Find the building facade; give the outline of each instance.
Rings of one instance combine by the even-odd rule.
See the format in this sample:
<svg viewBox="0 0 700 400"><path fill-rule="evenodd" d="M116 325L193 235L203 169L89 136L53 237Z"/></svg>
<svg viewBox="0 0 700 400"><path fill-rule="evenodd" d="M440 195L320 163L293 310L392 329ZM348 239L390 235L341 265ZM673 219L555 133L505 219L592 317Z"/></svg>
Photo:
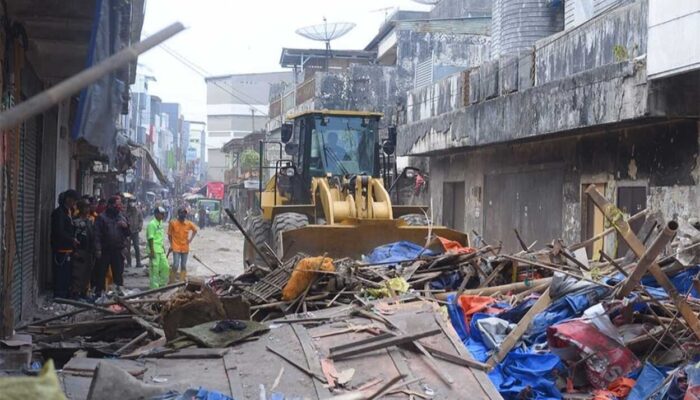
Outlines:
<svg viewBox="0 0 700 400"><path fill-rule="evenodd" d="M270 87L285 82L291 82L293 78L291 72L272 72L272 73L238 74L205 78L207 89L207 122L206 145L207 181L223 181L226 168L226 158L222 150L223 145L235 138L242 138L255 131L264 129L268 121L268 111Z"/></svg>
<svg viewBox="0 0 700 400"><path fill-rule="evenodd" d="M491 243L502 241L507 252L519 249L513 229L517 229L527 243L547 244L558 237L571 244L603 231L603 219L585 197L583 189L592 184L627 214L660 211L665 218L686 219L699 216L698 155L700 104L700 52L690 36L672 37L668 33L698 29L689 22L700 14L700 6L689 1L684 7L665 7L661 1L647 0L608 2L606 8L593 1L590 13L581 13L581 1L541 2L535 12L519 12L506 1L495 1L491 40L498 41L490 59L475 67L408 92L407 121L399 127L399 153L423 158L430 163L430 192L437 222L461 229L478 231ZM604 245L609 254L624 254L625 246L609 235ZM523 37L522 28L534 24L543 28L534 36ZM669 51L672 42L676 49L684 48L688 51ZM589 257L598 257L591 246Z"/></svg>

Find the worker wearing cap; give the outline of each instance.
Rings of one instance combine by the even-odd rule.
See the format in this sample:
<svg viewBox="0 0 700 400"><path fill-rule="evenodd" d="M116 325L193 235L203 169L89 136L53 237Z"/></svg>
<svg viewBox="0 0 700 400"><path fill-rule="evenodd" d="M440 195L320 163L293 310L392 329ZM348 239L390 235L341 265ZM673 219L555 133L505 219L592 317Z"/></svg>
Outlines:
<svg viewBox="0 0 700 400"><path fill-rule="evenodd" d="M163 207L157 207L154 212L154 218L149 223L147 227L147 237L149 249L150 265L150 288L153 289L166 286L168 282L169 274L170 270L167 259L164 244L164 232L163 221L165 217L166 211Z"/></svg>

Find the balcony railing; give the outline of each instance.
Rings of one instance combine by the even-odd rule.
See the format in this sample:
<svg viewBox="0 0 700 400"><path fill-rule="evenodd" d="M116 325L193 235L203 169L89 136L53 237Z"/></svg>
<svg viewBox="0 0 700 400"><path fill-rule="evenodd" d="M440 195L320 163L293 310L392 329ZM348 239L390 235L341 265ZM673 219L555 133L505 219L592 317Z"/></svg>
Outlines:
<svg viewBox="0 0 700 400"><path fill-rule="evenodd" d="M315 79L310 79L297 87L296 101L296 105L299 105L315 97L315 90L316 88Z"/></svg>

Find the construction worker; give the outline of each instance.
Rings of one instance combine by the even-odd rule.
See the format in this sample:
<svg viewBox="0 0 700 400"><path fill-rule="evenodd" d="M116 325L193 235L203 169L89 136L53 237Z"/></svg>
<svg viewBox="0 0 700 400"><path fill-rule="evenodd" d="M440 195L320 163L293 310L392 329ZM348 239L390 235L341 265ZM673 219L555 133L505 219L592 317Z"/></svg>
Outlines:
<svg viewBox="0 0 700 400"><path fill-rule="evenodd" d="M184 281L186 277L186 266L189 250L189 246L196 235L198 230L195 224L187 219L187 210L183 207L178 210L177 219L170 221L168 231L168 236L170 244L170 249L173 253L173 263L169 281L173 282L177 279L179 267L179 279Z"/></svg>
<svg viewBox="0 0 700 400"><path fill-rule="evenodd" d="M147 239L149 248L150 266L150 288L153 289L166 286L168 282L170 269L168 263L164 245L164 236L163 221L166 215L166 210L162 207L157 207L154 211L154 217L149 223L147 227Z"/></svg>

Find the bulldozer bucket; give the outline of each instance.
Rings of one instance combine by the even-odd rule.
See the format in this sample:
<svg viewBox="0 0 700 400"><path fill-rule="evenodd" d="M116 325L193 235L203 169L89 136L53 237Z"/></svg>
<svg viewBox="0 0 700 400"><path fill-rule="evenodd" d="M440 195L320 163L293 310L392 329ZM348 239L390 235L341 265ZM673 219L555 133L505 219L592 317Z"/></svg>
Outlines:
<svg viewBox="0 0 700 400"><path fill-rule="evenodd" d="M347 257L358 259L363 255L369 254L374 248L399 241L408 241L424 247L428 241L429 235L438 236L458 242L463 245L468 246L469 242L468 236L464 233L443 227L410 226L399 220L354 220L332 225L313 225L282 233L283 260L300 252L313 256L327 255L329 257L336 259Z"/></svg>

